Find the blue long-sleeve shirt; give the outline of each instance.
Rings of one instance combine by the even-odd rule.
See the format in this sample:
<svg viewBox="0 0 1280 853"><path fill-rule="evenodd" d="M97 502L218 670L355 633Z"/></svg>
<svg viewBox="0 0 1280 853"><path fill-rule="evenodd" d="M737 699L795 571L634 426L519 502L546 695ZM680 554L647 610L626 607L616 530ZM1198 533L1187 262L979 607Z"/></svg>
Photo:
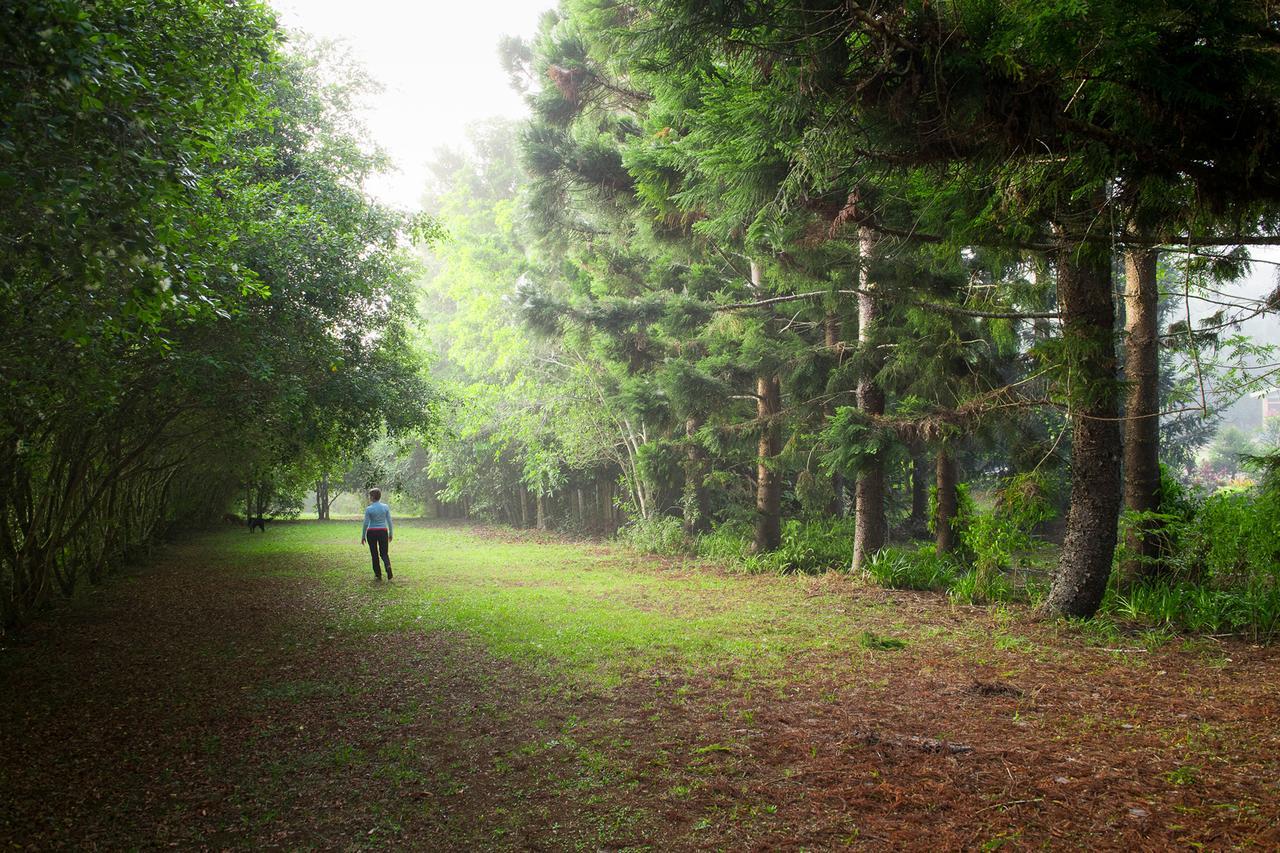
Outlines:
<svg viewBox="0 0 1280 853"><path fill-rule="evenodd" d="M389 536L393 535L392 521L389 506L379 501L369 505L365 511L362 530L362 539L370 529L386 529Z"/></svg>

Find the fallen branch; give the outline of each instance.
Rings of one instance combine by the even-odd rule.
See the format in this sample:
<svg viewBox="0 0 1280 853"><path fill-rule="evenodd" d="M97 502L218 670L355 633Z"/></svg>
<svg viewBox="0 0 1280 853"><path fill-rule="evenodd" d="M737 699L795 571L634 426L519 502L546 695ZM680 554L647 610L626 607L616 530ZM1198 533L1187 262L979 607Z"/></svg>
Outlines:
<svg viewBox="0 0 1280 853"><path fill-rule="evenodd" d="M1037 798L1018 800L993 804L975 811L972 814L977 814L992 809L1038 802L1042 802L1043 798Z"/></svg>

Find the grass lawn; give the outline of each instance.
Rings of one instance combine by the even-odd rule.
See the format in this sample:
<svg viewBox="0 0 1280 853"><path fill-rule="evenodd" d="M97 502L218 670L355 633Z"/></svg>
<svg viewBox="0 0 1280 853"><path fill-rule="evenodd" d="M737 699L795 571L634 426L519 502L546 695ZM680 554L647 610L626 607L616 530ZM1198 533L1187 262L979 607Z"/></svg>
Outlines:
<svg viewBox="0 0 1280 853"><path fill-rule="evenodd" d="M12 806L0 816L0 841L30 846L483 849L766 849L1074 847L1273 846L1280 841L1280 707L1277 653L1233 641L1132 637L1035 620L1021 609L955 607L938 595L880 590L843 577L736 576L709 566L644 558L610 547L477 526L401 522L392 549L395 581L375 583L356 522L272 524L265 535L224 530L185 541L38 626L0 651L0 679L11 686L0 700L0 793Z"/></svg>

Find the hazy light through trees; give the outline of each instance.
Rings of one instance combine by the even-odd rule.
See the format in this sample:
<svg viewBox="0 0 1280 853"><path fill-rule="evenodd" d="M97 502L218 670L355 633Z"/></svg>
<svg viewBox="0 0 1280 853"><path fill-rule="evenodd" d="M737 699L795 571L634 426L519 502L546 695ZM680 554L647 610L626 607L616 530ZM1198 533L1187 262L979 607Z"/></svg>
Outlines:
<svg viewBox="0 0 1280 853"><path fill-rule="evenodd" d="M497 56L498 39L504 35L531 37L541 14L555 4L550 0L494 0L484 3L407 2L403 0L369 0L356 4L340 0L270 0L285 26L318 38L345 41L354 56L386 89L368 100L366 120L374 141L393 157L400 172L374 177L367 187L380 200L404 208L416 208L426 177L425 164L433 150L441 146L462 144L467 123L492 116L518 117L528 114L521 97L511 89Z"/></svg>

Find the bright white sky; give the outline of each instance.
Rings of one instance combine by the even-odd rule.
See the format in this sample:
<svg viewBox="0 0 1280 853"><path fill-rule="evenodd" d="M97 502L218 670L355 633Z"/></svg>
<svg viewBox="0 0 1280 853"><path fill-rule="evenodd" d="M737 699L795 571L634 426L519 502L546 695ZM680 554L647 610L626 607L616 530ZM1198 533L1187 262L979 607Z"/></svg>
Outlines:
<svg viewBox="0 0 1280 853"><path fill-rule="evenodd" d="M497 43L501 35L533 36L540 14L556 5L555 0L305 0L270 0L286 28L305 31L315 37L342 41L386 91L371 100L365 119L375 142L393 157L400 171L371 182L367 189L380 200L405 209L416 209L425 182L425 165L435 148L463 143L465 125L490 116L520 117L528 112L522 100L511 88L498 60Z"/></svg>

